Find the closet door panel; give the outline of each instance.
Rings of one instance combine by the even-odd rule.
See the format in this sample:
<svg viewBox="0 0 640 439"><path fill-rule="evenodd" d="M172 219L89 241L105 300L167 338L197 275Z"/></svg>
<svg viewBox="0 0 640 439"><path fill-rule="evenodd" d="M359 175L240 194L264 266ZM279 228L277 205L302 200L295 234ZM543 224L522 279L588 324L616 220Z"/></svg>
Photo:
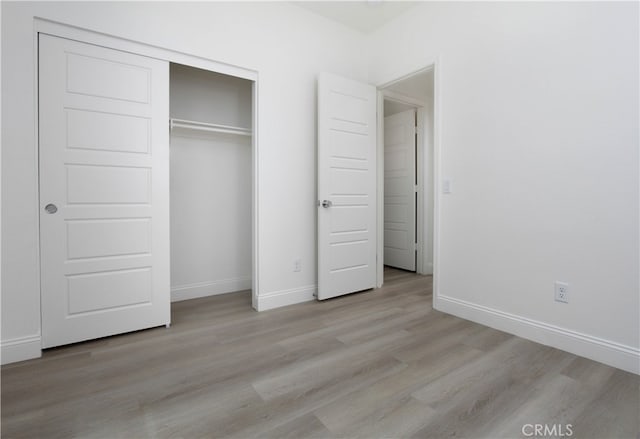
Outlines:
<svg viewBox="0 0 640 439"><path fill-rule="evenodd" d="M93 163L88 165L66 164L66 194L67 204L151 204L151 167L115 166L102 164L98 165Z"/></svg>
<svg viewBox="0 0 640 439"><path fill-rule="evenodd" d="M90 55L81 48L77 52L71 47L65 53L66 81L66 88L68 93L72 93L105 98L107 99L128 101L146 104L150 103L151 75L151 68L147 65L141 64L135 60L131 63L124 57L110 57L106 58L102 57L96 52L96 56Z"/></svg>
<svg viewBox="0 0 640 439"><path fill-rule="evenodd" d="M134 219L111 219L101 220L90 219L70 221L67 222L68 259L77 259L139 254L146 254L151 252L151 222L149 218L136 218Z"/></svg>
<svg viewBox="0 0 640 439"><path fill-rule="evenodd" d="M68 138L66 146L70 149L77 149L100 150L110 152L134 153L147 154L150 149L150 118L144 117L114 114L83 110L66 109Z"/></svg>
<svg viewBox="0 0 640 439"><path fill-rule="evenodd" d="M39 35L39 98L42 312L42 341L46 348L170 323L169 240L169 213L168 62L46 35Z"/></svg>

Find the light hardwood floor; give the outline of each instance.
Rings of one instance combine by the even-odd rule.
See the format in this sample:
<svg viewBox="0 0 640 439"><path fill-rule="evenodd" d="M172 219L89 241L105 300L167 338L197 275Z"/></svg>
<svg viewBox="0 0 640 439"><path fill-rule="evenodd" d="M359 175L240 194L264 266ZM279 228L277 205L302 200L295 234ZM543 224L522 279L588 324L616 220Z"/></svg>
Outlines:
<svg viewBox="0 0 640 439"><path fill-rule="evenodd" d="M272 438L393 437L441 438L446 437L492 438L526 437L535 427L522 428L527 424L547 424L559 436L579 438L637 438L639 434L640 380L638 376L441 313L431 308L431 278L386 268L384 288L322 302L312 302L260 313L250 310L250 294L246 292L173 303L173 324L170 329L160 328L45 351L43 358L2 367L2 437L56 438L77 437L97 438L196 437Z"/></svg>

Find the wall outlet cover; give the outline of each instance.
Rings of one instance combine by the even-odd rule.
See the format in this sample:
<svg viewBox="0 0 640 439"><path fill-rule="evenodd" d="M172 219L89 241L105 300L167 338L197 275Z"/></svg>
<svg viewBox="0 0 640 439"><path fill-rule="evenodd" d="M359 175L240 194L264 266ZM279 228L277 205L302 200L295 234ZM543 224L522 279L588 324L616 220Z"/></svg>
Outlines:
<svg viewBox="0 0 640 439"><path fill-rule="evenodd" d="M569 303L569 284L565 282L555 281L554 286L555 300L558 302Z"/></svg>

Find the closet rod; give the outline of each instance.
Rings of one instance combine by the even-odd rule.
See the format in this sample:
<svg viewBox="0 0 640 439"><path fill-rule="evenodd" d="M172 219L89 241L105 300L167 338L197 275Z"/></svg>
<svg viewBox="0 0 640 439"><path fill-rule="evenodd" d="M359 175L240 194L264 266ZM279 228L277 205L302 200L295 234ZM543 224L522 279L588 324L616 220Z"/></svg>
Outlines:
<svg viewBox="0 0 640 439"><path fill-rule="evenodd" d="M201 122L170 118L170 129L173 130L176 128L181 129L196 130L240 135L247 136L251 136L252 134L251 130L244 128L217 124L213 124Z"/></svg>

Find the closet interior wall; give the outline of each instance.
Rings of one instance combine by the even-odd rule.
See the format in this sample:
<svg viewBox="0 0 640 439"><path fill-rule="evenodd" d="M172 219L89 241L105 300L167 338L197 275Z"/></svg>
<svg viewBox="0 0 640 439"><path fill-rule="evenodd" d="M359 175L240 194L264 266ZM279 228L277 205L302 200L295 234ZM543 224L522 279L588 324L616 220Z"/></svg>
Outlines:
<svg viewBox="0 0 640 439"><path fill-rule="evenodd" d="M252 81L177 64L170 64L170 110L171 142L170 146L171 278L172 301L176 301L243 290L251 289L251 153Z"/></svg>

